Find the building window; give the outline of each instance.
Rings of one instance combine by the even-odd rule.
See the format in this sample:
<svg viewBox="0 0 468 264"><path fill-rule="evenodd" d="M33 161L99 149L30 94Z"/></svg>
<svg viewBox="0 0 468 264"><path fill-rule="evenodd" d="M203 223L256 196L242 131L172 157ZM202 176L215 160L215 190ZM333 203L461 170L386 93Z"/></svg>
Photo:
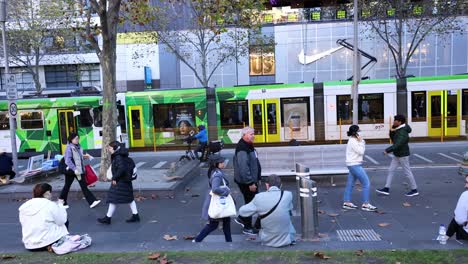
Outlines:
<svg viewBox="0 0 468 264"><path fill-rule="evenodd" d="M176 132L175 139L182 139L188 136L190 132L195 130L195 107L194 103L182 103L178 104L154 104L153 107L154 127L159 131L171 131Z"/></svg>
<svg viewBox="0 0 468 264"><path fill-rule="evenodd" d="M262 45L258 46L250 46L249 57L249 65L250 75L252 76L271 75L275 75L275 50L274 45Z"/></svg>
<svg viewBox="0 0 468 264"><path fill-rule="evenodd" d="M82 87L87 87L95 85L100 87L100 71L99 64L90 64L88 65L65 65L49 66L45 66L45 73L46 85L48 88L65 89L76 89Z"/></svg>
<svg viewBox="0 0 468 264"><path fill-rule="evenodd" d="M463 91L462 89L462 119L467 120L468 120L468 89L464 89Z"/></svg>
<svg viewBox="0 0 468 264"><path fill-rule="evenodd" d="M221 128L224 129L240 129L248 125L249 123L248 106L248 102L245 100L241 101L221 101L220 104Z"/></svg>
<svg viewBox="0 0 468 264"><path fill-rule="evenodd" d="M9 125L9 117L8 112L0 112L0 130L9 130L10 126Z"/></svg>
<svg viewBox="0 0 468 264"><path fill-rule="evenodd" d="M412 92L411 96L412 104L412 121L415 122L422 122L426 121L426 92L424 91L418 91L416 92Z"/></svg>
<svg viewBox="0 0 468 264"><path fill-rule="evenodd" d="M384 108L383 92L379 94L363 94L359 95L358 102L358 115L360 124L365 124L382 123L384 122L383 118ZM342 124L351 124L352 122L353 115L352 111L353 105L350 95L337 95L337 122L341 121Z"/></svg>
<svg viewBox="0 0 468 264"><path fill-rule="evenodd" d="M27 72L23 72L21 68L14 68L10 71L15 74L17 89L18 91L29 90L34 90L35 86L32 74ZM1 72L1 87L2 89L6 89L6 82L4 73L4 69L2 69Z"/></svg>
<svg viewBox="0 0 468 264"><path fill-rule="evenodd" d="M21 112L20 115L20 125L21 129L27 130L42 129L43 129L43 113L40 111L33 111L29 112Z"/></svg>

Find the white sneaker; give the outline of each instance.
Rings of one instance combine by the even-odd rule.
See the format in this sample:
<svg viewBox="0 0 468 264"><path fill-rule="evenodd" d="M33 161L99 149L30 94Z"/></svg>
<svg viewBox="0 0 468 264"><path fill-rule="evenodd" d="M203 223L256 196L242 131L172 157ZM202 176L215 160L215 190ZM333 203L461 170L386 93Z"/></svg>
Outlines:
<svg viewBox="0 0 468 264"><path fill-rule="evenodd" d="M101 201L102 200L97 200L93 202L90 206L90 208L93 208L97 206Z"/></svg>

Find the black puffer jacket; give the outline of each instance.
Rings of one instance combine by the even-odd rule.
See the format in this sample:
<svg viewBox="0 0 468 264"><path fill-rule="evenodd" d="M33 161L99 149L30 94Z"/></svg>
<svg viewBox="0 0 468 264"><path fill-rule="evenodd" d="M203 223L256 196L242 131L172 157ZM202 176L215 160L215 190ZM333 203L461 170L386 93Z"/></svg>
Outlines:
<svg viewBox="0 0 468 264"><path fill-rule="evenodd" d="M129 172L129 168L128 164L127 159L129 155L128 150L123 146L121 146L118 150L111 155L112 173L112 180L117 181L131 181L131 173Z"/></svg>

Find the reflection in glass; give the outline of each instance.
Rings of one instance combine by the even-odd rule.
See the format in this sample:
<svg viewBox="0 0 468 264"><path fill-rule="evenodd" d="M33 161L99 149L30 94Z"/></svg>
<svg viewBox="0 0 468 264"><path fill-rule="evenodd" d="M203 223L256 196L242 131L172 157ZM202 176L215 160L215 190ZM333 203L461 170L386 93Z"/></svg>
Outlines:
<svg viewBox="0 0 468 264"><path fill-rule="evenodd" d="M457 127L457 94L453 94L455 95L448 95L447 98L447 127Z"/></svg>
<svg viewBox="0 0 468 264"><path fill-rule="evenodd" d="M59 119L60 133L61 143L65 145L65 144L69 143L67 141L68 133L67 135L66 119L65 114L64 112L60 112L59 115Z"/></svg>
<svg viewBox="0 0 468 264"><path fill-rule="evenodd" d="M9 125L9 114L6 112L0 112L0 130L9 130L10 126Z"/></svg>
<svg viewBox="0 0 468 264"><path fill-rule="evenodd" d="M240 129L249 124L248 113L248 102L245 100L241 101L224 101L220 102L220 107L221 127L224 129Z"/></svg>
<svg viewBox="0 0 468 264"><path fill-rule="evenodd" d="M342 125L343 124L351 124L352 122L352 103L351 96L349 95L338 95L337 98L337 120L338 124L341 118Z"/></svg>
<svg viewBox="0 0 468 264"><path fill-rule="evenodd" d="M431 128L441 128L441 96L431 96Z"/></svg>
<svg viewBox="0 0 468 264"><path fill-rule="evenodd" d="M252 104L253 112L253 127L255 131L255 135L263 135L262 116L262 104Z"/></svg>
<svg viewBox="0 0 468 264"><path fill-rule="evenodd" d="M268 127L268 134L276 134L278 133L277 128L277 124L276 107L276 103L268 103L267 106L267 115L268 121L267 119Z"/></svg>
<svg viewBox="0 0 468 264"><path fill-rule="evenodd" d="M415 122L422 121L426 121L426 92L424 91L420 91L416 92L412 92L412 121Z"/></svg>
<svg viewBox="0 0 468 264"><path fill-rule="evenodd" d="M140 115L140 111L138 110L131 110L131 114L132 128L133 139L137 140L141 139L141 134Z"/></svg>

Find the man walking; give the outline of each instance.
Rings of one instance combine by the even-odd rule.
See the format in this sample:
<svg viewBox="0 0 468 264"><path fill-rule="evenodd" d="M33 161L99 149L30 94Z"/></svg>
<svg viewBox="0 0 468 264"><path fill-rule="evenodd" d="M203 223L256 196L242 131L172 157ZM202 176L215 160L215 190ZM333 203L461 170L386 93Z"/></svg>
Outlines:
<svg viewBox="0 0 468 264"><path fill-rule="evenodd" d="M392 158L387 177L385 187L381 189L377 189L376 192L385 195L390 195L390 188L395 171L399 165L401 166L405 175L408 179L410 183L411 191L405 194L408 196L415 196L419 195L414 177L410 168L409 159L410 152L408 143L409 141L409 134L412 130L408 124L406 124L406 120L405 116L401 115L395 115L392 128L390 131L390 138L392 139L393 145L387 148L384 152L385 156L389 153L393 152L394 156Z"/></svg>
<svg viewBox="0 0 468 264"><path fill-rule="evenodd" d="M234 171L234 179L243 195L245 203L246 204L250 203L258 192L258 184L261 179L261 167L259 162L257 153L253 145L254 137L254 129L250 127L244 127L242 130L242 136L237 145L233 161ZM243 233L250 235L256 233L252 226L252 217L242 217L240 216L234 220L239 224L243 226ZM257 225L257 222L255 227L259 228L259 221Z"/></svg>

